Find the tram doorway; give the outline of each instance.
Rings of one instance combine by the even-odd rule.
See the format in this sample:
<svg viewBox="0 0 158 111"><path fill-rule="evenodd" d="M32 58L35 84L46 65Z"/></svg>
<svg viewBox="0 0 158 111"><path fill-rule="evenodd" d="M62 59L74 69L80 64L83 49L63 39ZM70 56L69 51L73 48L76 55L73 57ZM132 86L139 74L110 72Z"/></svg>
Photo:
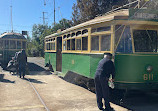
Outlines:
<svg viewBox="0 0 158 111"><path fill-rule="evenodd" d="M60 71L61 73L62 69L62 53L61 55L62 49L62 37L57 37L57 47L56 60L56 71Z"/></svg>

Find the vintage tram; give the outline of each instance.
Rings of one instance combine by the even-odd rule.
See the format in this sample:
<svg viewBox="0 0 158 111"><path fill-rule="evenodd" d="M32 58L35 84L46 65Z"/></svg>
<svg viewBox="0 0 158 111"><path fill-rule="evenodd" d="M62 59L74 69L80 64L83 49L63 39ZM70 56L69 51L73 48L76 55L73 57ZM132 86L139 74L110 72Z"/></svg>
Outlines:
<svg viewBox="0 0 158 111"><path fill-rule="evenodd" d="M90 79L94 79L95 72L99 61L103 58L103 53L109 52L114 55L114 61L116 69L115 86L118 89L142 89L149 90L158 89L158 10L140 9L121 9L95 18L91 20L70 28L53 34L45 37L45 64L49 63L52 65L54 70L61 72L65 74L69 72L73 72Z"/></svg>
<svg viewBox="0 0 158 111"><path fill-rule="evenodd" d="M26 49L26 39L22 34L18 33L11 32L9 33L5 33L1 35L0 36L0 59L1 67L5 68L10 60L12 59L13 56L14 58L15 52L21 51L19 50L23 49Z"/></svg>

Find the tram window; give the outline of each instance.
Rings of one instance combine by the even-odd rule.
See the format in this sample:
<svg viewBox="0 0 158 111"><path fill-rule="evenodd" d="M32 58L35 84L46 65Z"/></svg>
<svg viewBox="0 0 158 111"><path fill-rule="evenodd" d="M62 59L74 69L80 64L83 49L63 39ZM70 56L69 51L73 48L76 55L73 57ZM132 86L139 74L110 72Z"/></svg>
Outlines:
<svg viewBox="0 0 158 111"><path fill-rule="evenodd" d="M24 40L22 43L22 48L25 49L26 49L26 42Z"/></svg>
<svg viewBox="0 0 158 111"><path fill-rule="evenodd" d="M91 33L98 32L106 31L110 31L111 29L111 27L109 26L105 27L103 27L93 28L91 29Z"/></svg>
<svg viewBox="0 0 158 111"><path fill-rule="evenodd" d="M70 40L67 40L67 50L70 50Z"/></svg>
<svg viewBox="0 0 158 111"><path fill-rule="evenodd" d="M101 51L110 51L111 39L111 35L102 35L101 38Z"/></svg>
<svg viewBox="0 0 158 111"><path fill-rule="evenodd" d="M64 35L63 38L64 40L66 37L66 35Z"/></svg>
<svg viewBox="0 0 158 111"><path fill-rule="evenodd" d="M81 39L76 39L76 50L81 50Z"/></svg>
<svg viewBox="0 0 158 111"><path fill-rule="evenodd" d="M64 41L63 44L63 50L66 50L66 41Z"/></svg>
<svg viewBox="0 0 158 111"><path fill-rule="evenodd" d="M123 53L132 53L132 41L131 37L130 28L129 26L125 26L124 30L122 30L123 32L122 31L122 36L118 46L116 52Z"/></svg>
<svg viewBox="0 0 158 111"><path fill-rule="evenodd" d="M68 34L67 37L68 39L70 36L70 34Z"/></svg>
<svg viewBox="0 0 158 111"><path fill-rule="evenodd" d="M97 28L97 32L108 31L112 28L109 26L107 27L101 27Z"/></svg>
<svg viewBox="0 0 158 111"><path fill-rule="evenodd" d="M9 40L5 40L5 49L9 49Z"/></svg>
<svg viewBox="0 0 158 111"><path fill-rule="evenodd" d="M21 41L17 41L17 49L21 49Z"/></svg>
<svg viewBox="0 0 158 111"><path fill-rule="evenodd" d="M47 50L49 50L49 42L47 45Z"/></svg>
<svg viewBox="0 0 158 111"><path fill-rule="evenodd" d="M71 49L74 50L75 50L75 39L71 39Z"/></svg>
<svg viewBox="0 0 158 111"><path fill-rule="evenodd" d="M88 37L82 37L82 50L87 50L88 48Z"/></svg>
<svg viewBox="0 0 158 111"><path fill-rule="evenodd" d="M51 43L49 43L49 50L51 50Z"/></svg>
<svg viewBox="0 0 158 111"><path fill-rule="evenodd" d="M95 51L99 51L99 36L92 36L91 41L92 46L91 44L91 50Z"/></svg>
<svg viewBox="0 0 158 111"><path fill-rule="evenodd" d="M88 30L86 29L82 31L82 34L84 34L88 33Z"/></svg>
<svg viewBox="0 0 158 111"><path fill-rule="evenodd" d="M97 32L97 29L96 28L92 28L91 31L91 33Z"/></svg>
<svg viewBox="0 0 158 111"><path fill-rule="evenodd" d="M120 38L121 40L121 35L123 32L125 28L125 25L116 25L115 28L115 51L119 41Z"/></svg>
<svg viewBox="0 0 158 111"><path fill-rule="evenodd" d="M55 43L52 43L52 50L55 50Z"/></svg>
<svg viewBox="0 0 158 111"><path fill-rule="evenodd" d="M3 42L4 41L0 40L0 47L2 50L3 46Z"/></svg>
<svg viewBox="0 0 158 111"><path fill-rule="evenodd" d="M81 31L78 31L76 34L76 36L81 35Z"/></svg>
<svg viewBox="0 0 158 111"><path fill-rule="evenodd" d="M52 50L52 43L50 43L50 50Z"/></svg>
<svg viewBox="0 0 158 111"><path fill-rule="evenodd" d="M49 50L49 43L47 43L47 44L46 47L47 45L47 50Z"/></svg>
<svg viewBox="0 0 158 111"><path fill-rule="evenodd" d="M134 43L135 47L135 51L138 52L157 52L158 44L158 38L157 31L155 30L134 30L133 33Z"/></svg>
<svg viewBox="0 0 158 111"><path fill-rule="evenodd" d="M75 33L73 33L72 32L71 37L74 37L75 35Z"/></svg>
<svg viewBox="0 0 158 111"><path fill-rule="evenodd" d="M16 41L12 40L10 42L10 49L16 49Z"/></svg>

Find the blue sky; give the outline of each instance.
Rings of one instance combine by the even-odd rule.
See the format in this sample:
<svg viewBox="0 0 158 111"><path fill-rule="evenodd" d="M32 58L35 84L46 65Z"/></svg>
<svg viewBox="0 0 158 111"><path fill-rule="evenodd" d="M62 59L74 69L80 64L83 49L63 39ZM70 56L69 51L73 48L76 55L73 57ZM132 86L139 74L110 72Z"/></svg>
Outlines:
<svg viewBox="0 0 158 111"><path fill-rule="evenodd" d="M14 32L22 33L20 32L23 30L29 31L29 35L31 36L31 33L33 24L43 24L43 18L42 20L43 15L42 12L48 12L46 13L45 14L45 18L49 18L45 20L50 26L53 23L54 19L54 0L4 0L0 0L0 33L11 31L11 9L10 7L12 3L13 27ZM71 19L72 13L72 5L77 1L75 0L56 0L56 22L57 22L63 18L70 19ZM46 2L46 5L44 7L44 1Z"/></svg>

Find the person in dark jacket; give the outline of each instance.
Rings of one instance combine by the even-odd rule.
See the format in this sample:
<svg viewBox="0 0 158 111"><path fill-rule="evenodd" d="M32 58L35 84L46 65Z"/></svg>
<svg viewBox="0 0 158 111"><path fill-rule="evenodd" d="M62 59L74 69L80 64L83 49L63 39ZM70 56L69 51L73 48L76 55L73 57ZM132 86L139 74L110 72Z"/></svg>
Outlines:
<svg viewBox="0 0 158 111"><path fill-rule="evenodd" d="M108 83L110 75L111 73L112 77L111 81L115 80L114 79L115 73L115 68L113 62L111 61L112 57L112 54L110 53L106 53L105 52L104 57L103 59L99 61L98 66L96 70L95 77L95 87L96 91L97 103L99 109L105 111L114 111L113 108L111 108L109 101L110 101L109 98L109 88ZM104 99L105 105L105 110L103 107L102 98Z"/></svg>
<svg viewBox="0 0 158 111"><path fill-rule="evenodd" d="M22 51L18 53L17 60L18 64L19 74L20 78L21 78L22 75L24 79L25 74L27 61L27 57L24 49L22 49Z"/></svg>

